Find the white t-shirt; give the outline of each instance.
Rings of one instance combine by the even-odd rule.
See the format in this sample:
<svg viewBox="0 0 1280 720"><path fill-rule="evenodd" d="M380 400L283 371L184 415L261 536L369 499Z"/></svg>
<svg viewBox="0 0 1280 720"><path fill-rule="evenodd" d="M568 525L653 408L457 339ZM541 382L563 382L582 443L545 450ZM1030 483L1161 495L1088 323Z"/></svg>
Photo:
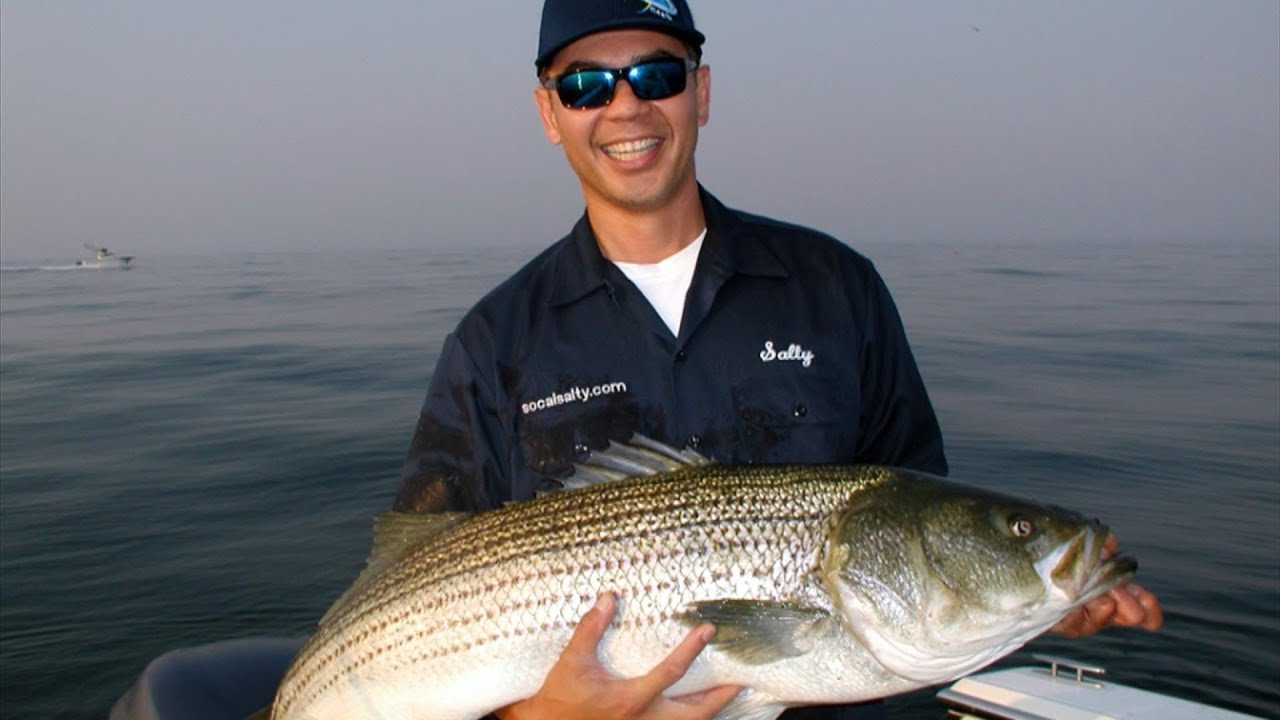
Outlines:
<svg viewBox="0 0 1280 720"><path fill-rule="evenodd" d="M650 264L615 262L616 266L639 288L674 335L678 336L686 297L692 279L698 256L706 234L705 229L694 241L678 252L656 263Z"/></svg>

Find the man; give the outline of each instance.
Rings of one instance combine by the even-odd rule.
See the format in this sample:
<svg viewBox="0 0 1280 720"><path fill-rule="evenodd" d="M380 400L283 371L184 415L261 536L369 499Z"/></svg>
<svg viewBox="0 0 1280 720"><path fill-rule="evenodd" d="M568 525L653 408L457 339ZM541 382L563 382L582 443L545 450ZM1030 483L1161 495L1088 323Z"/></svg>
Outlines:
<svg viewBox="0 0 1280 720"><path fill-rule="evenodd" d="M562 148L582 187L587 212L570 233L481 300L447 339L409 450L396 509L406 511L479 510L526 499L564 475L591 449L640 433L675 446L689 446L723 463L878 463L944 474L947 469L939 427L890 295L870 262L839 242L816 232L727 209L697 183L694 156L698 133L710 116L710 68L699 64L703 40L684 0L547 0L543 11L535 99L547 138ZM503 718L710 718L731 700L739 688L725 687L671 700L660 694L682 675L712 636L712 627L695 628L650 675L629 680L610 676L596 660L596 647L613 615L614 599L607 594L585 617L538 695L499 711ZM1070 620L1063 631L1083 635L1111 623L1159 625L1159 606L1148 592L1135 590ZM852 707L796 710L787 717L883 718L881 702Z"/></svg>

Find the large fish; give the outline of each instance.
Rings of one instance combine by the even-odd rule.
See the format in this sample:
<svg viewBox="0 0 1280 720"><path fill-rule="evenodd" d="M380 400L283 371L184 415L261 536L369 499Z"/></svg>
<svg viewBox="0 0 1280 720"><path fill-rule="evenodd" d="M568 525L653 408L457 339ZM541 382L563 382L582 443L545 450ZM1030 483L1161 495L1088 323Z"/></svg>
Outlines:
<svg viewBox="0 0 1280 720"><path fill-rule="evenodd" d="M604 590L619 596L618 612L598 651L602 663L618 676L639 676L652 668L699 622L716 624L716 638L668 694L685 694L721 684L741 684L745 690L718 717L769 720L790 706L874 699L958 678L1010 653L1057 622L1063 615L1132 575L1136 562L1104 553L1105 526L1069 511L965 486L911 471L871 466L719 466L646 440L633 438L573 475L582 486L472 516L386 515L378 519L369 567L327 613L282 680L271 712L275 720L344 718L459 720L473 719L535 693L581 619Z"/></svg>

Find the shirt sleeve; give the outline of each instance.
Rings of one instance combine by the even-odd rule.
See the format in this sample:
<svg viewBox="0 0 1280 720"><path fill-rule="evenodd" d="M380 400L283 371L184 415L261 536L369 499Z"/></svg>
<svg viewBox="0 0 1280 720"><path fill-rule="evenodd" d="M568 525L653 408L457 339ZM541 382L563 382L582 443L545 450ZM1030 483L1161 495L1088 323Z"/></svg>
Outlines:
<svg viewBox="0 0 1280 720"><path fill-rule="evenodd" d="M872 268L867 281L861 285L866 288L863 348L861 352L862 433L857 450L858 461L908 468L944 476L948 471L940 427L909 345L901 319L887 287L878 273Z"/></svg>
<svg viewBox="0 0 1280 720"><path fill-rule="evenodd" d="M426 396L403 466L400 488L393 506L399 512L481 511L496 506L493 498L501 496L497 488L505 454L499 450L500 422L495 407L493 385L479 370L455 332L446 339Z"/></svg>

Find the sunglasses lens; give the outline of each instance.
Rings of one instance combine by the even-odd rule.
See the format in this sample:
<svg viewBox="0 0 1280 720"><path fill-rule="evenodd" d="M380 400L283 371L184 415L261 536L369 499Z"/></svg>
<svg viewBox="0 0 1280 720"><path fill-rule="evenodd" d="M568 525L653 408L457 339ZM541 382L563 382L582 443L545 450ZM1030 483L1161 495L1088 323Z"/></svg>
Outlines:
<svg viewBox="0 0 1280 720"><path fill-rule="evenodd" d="M625 70L625 77L636 97L643 100L655 100L667 98L682 93L686 87L688 70L685 61L677 59L663 59L639 63ZM598 108L607 105L613 98L619 71L604 69L584 69L561 76L556 83L557 94L565 106L574 109Z"/></svg>
<svg viewBox="0 0 1280 720"><path fill-rule="evenodd" d="M562 103L569 108L592 108L606 106L612 98L616 81L613 73L608 70L582 70L562 76L557 84L557 92Z"/></svg>
<svg viewBox="0 0 1280 720"><path fill-rule="evenodd" d="M671 97L685 91L687 73L684 61L667 59L638 64L629 69L627 80L634 94L639 98L645 100L656 100Z"/></svg>

